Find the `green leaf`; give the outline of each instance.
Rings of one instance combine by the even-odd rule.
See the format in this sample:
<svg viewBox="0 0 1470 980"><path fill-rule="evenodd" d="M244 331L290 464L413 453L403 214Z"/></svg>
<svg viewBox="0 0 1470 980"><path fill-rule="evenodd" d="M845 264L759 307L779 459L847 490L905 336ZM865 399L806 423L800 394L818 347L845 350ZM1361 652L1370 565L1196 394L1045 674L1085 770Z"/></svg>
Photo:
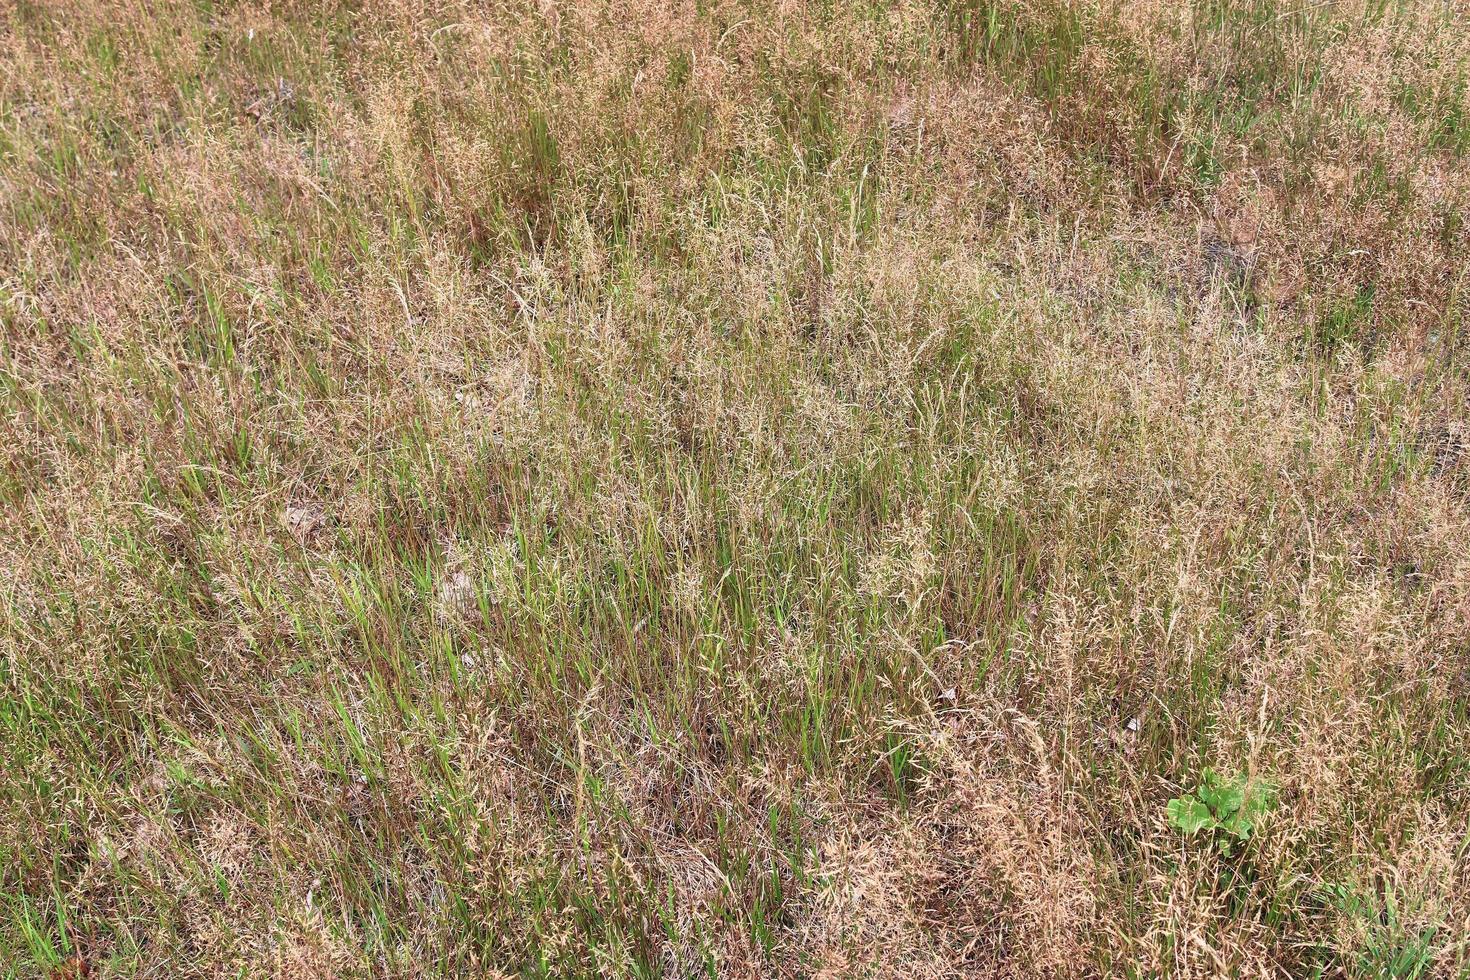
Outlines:
<svg viewBox="0 0 1470 980"><path fill-rule="evenodd" d="M1225 781L1219 779L1213 772L1206 770L1206 777L1197 792L1199 799L1207 805L1217 818L1223 821L1240 811L1245 799L1244 789L1240 780Z"/></svg>
<svg viewBox="0 0 1470 980"><path fill-rule="evenodd" d="M1214 827L1216 823L1209 808L1194 796L1190 795L1170 800L1166 809L1167 821L1174 827L1187 835L1192 835L1207 827Z"/></svg>
<svg viewBox="0 0 1470 980"><path fill-rule="evenodd" d="M1245 812L1238 812L1228 818L1220 821L1219 826L1234 837L1244 840L1250 837L1254 825L1252 820Z"/></svg>
<svg viewBox="0 0 1470 980"><path fill-rule="evenodd" d="M1267 813L1274 808L1276 801L1276 788L1268 782L1252 782L1248 788L1249 791L1242 809L1242 814L1254 819Z"/></svg>

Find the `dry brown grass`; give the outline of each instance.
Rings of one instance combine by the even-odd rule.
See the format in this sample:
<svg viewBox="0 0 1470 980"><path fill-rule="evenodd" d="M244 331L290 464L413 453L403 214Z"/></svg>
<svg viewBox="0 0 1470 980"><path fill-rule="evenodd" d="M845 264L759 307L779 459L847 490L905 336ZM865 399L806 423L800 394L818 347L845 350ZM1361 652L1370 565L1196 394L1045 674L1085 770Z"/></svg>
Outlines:
<svg viewBox="0 0 1470 980"><path fill-rule="evenodd" d="M1466 977L1470 928L1470 441L1464 343L1470 12L1451 0L1392 3L774 2L200 3L0 5L0 967L7 976L177 976ZM1164 810L1209 768L1276 789L1278 801L1244 847L1178 832Z"/></svg>

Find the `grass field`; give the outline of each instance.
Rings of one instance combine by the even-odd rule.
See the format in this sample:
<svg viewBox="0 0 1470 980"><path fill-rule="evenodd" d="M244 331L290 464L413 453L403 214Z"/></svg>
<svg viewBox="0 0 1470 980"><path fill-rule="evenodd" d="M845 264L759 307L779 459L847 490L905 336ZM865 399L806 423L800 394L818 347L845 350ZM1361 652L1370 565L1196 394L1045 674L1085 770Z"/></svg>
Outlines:
<svg viewBox="0 0 1470 980"><path fill-rule="evenodd" d="M1470 249L1470 11L1461 0L494 0L454 3L0 2L0 977L92 977L1470 977Z"/></svg>

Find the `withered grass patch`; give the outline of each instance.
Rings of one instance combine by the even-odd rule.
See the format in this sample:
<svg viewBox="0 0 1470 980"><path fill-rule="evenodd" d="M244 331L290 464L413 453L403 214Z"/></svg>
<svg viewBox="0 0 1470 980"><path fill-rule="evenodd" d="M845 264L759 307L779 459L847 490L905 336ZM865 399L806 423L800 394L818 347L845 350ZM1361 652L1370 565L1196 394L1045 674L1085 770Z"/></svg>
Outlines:
<svg viewBox="0 0 1470 980"><path fill-rule="evenodd" d="M0 6L0 969L6 976L1461 977L1470 966L1470 425L1465 334L1469 29L1452 0L1152 3L980 0L873 2L67 3ZM1239 848L1169 826L1166 803L1196 789L1205 767L1273 791L1276 804Z"/></svg>

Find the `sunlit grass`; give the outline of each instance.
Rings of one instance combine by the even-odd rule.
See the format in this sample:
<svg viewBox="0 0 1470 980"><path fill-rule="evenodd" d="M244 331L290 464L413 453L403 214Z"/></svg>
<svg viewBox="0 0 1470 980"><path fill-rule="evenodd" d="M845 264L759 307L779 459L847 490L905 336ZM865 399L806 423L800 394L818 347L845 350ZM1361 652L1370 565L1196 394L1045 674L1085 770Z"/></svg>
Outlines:
<svg viewBox="0 0 1470 980"><path fill-rule="evenodd" d="M0 28L0 960L5 976L1461 976L1466 971L1470 657L1464 318L1465 70L1470 40L1452 3L963 3L884 5L518 3L448 7L15 4ZM1231 787L1270 787L1250 807Z"/></svg>

